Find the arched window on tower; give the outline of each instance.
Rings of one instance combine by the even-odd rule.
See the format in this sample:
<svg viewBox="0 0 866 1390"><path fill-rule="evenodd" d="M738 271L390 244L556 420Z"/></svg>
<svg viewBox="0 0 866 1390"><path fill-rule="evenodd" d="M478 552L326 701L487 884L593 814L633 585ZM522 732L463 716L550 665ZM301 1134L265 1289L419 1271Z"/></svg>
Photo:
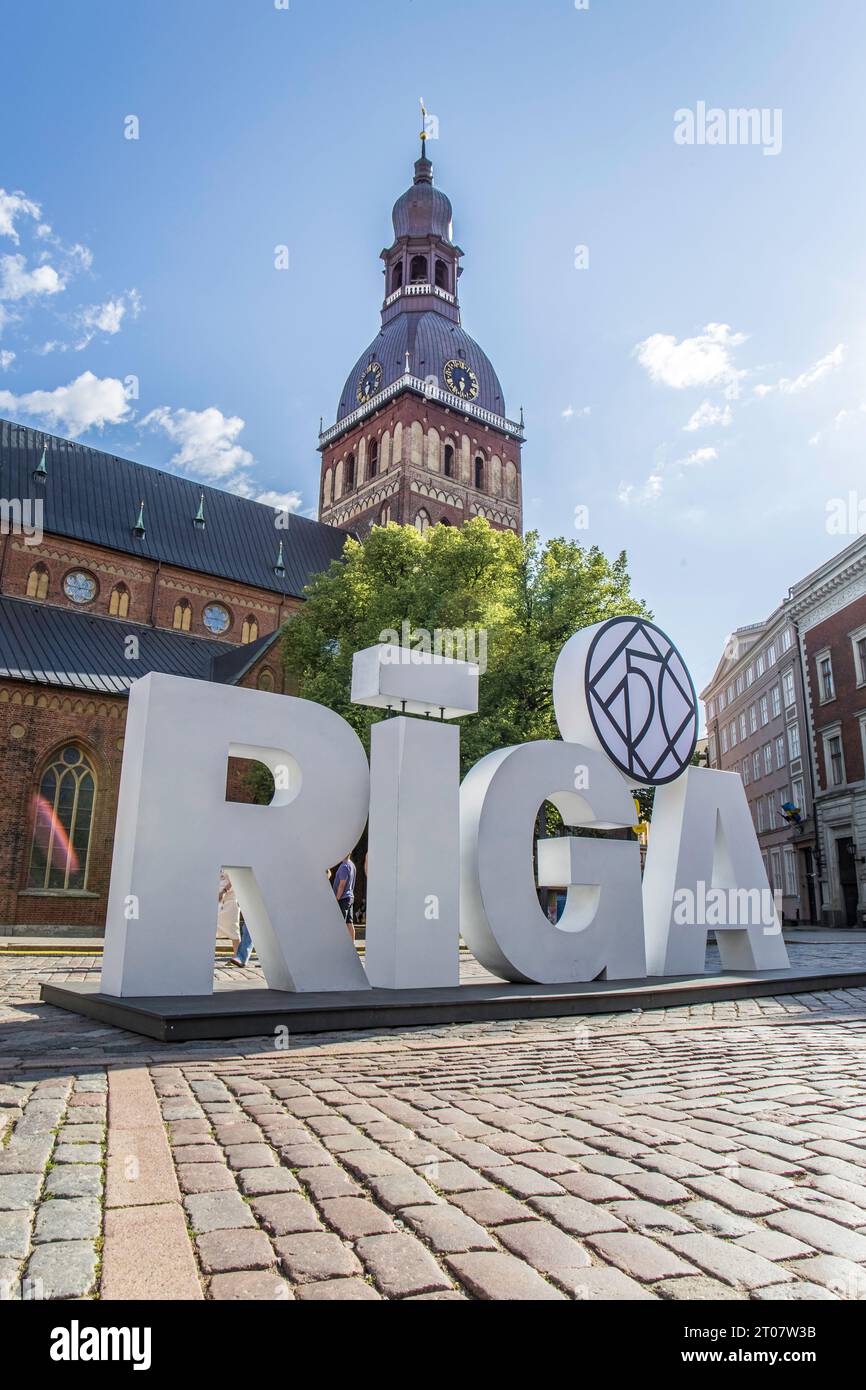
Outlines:
<svg viewBox="0 0 866 1390"><path fill-rule="evenodd" d="M367 474L370 479L375 477L378 472L379 450L379 444L377 439L373 439L369 441L368 458L368 465Z"/></svg>
<svg viewBox="0 0 866 1390"><path fill-rule="evenodd" d="M426 510L422 508L417 513L414 521L414 525L417 530L423 534L429 529L431 523L429 514Z"/></svg>
<svg viewBox="0 0 866 1390"><path fill-rule="evenodd" d="M410 278L413 283L424 282L428 280L428 265L427 258L422 255L416 255L412 257L410 265Z"/></svg>
<svg viewBox="0 0 866 1390"><path fill-rule="evenodd" d="M391 502L386 502L382 507L379 516L378 524L385 527L391 520Z"/></svg>
<svg viewBox="0 0 866 1390"><path fill-rule="evenodd" d="M242 626L242 644L252 643L256 641L258 637L258 623L255 615L248 615L244 620Z"/></svg>
<svg viewBox="0 0 866 1390"><path fill-rule="evenodd" d="M127 586L123 583L119 583L111 591L109 602L109 614L123 618L127 617L129 612L130 595Z"/></svg>
<svg viewBox="0 0 866 1390"><path fill-rule="evenodd" d="M484 490L484 461L483 456L477 455L474 461L474 485L477 490Z"/></svg>
<svg viewBox="0 0 866 1390"><path fill-rule="evenodd" d="M47 597L49 580L49 573L47 567L41 562L35 565L29 572L26 590L27 597L39 600L43 600Z"/></svg>
<svg viewBox="0 0 866 1390"><path fill-rule="evenodd" d="M444 447L443 466L443 473L445 477L452 478L454 475L454 447L447 443Z"/></svg>
<svg viewBox="0 0 866 1390"><path fill-rule="evenodd" d="M173 617L173 629L186 632L190 630L192 611L190 603L185 599L181 599L175 605Z"/></svg>
<svg viewBox="0 0 866 1390"><path fill-rule="evenodd" d="M348 492L354 489L355 483L355 460L354 456L351 452L345 460L344 481L344 490Z"/></svg>
<svg viewBox="0 0 866 1390"><path fill-rule="evenodd" d="M96 792L95 770L87 754L78 744L70 743L54 752L43 766L33 797L34 818L28 879L28 888L40 890L82 891L86 886L89 848Z"/></svg>
<svg viewBox="0 0 866 1390"><path fill-rule="evenodd" d="M403 282L403 267L402 262L398 262L393 266L391 278L391 292L399 290L402 286Z"/></svg>
<svg viewBox="0 0 866 1390"><path fill-rule="evenodd" d="M447 290L449 289L449 283L448 266L444 260L437 258L435 265L435 285L440 288Z"/></svg>

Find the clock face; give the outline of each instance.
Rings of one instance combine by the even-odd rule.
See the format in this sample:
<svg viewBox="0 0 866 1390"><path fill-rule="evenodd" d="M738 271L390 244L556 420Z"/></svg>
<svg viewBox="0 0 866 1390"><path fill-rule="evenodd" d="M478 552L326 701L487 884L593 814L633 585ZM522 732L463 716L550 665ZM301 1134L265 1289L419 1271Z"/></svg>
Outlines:
<svg viewBox="0 0 866 1390"><path fill-rule="evenodd" d="M376 362L370 362L359 380L357 390L357 398L360 403L364 403L377 393L380 387L382 372L381 366Z"/></svg>
<svg viewBox="0 0 866 1390"><path fill-rule="evenodd" d="M467 400L473 400L478 395L479 387L478 379L470 367L463 360L455 359L445 363L443 374L446 385L451 392Z"/></svg>

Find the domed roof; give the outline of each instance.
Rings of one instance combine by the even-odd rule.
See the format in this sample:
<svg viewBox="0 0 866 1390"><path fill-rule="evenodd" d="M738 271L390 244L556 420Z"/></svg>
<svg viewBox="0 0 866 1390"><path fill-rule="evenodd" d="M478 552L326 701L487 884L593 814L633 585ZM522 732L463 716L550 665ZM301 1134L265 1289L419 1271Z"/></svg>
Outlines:
<svg viewBox="0 0 866 1390"><path fill-rule="evenodd" d="M411 374L419 378L435 377L437 384L447 390L443 375L444 363L454 359L462 360L474 372L479 384L479 392L473 403L505 417L505 404L501 385L487 355L462 327L434 311L401 313L386 324L357 361L347 379L340 399L337 421L343 418L360 405L357 396L359 379L372 359L382 368L380 391L404 375L407 350Z"/></svg>
<svg viewBox="0 0 866 1390"><path fill-rule="evenodd" d="M392 216L395 238L434 235L450 243L452 238L452 205L447 196L440 190L433 186L431 161L423 157L415 162L415 176L413 185L399 197L393 207Z"/></svg>

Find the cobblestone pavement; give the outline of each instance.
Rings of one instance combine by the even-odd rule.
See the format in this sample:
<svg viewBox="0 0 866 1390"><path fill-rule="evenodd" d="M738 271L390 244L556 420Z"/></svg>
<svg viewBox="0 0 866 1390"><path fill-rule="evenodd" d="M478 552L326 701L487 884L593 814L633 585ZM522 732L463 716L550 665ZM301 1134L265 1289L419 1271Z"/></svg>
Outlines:
<svg viewBox="0 0 866 1390"><path fill-rule="evenodd" d="M39 980L81 978L93 960L16 957L0 961L0 1278L5 1297L235 1299L856 1299L866 1297L866 989L748 1000L638 1013L293 1037L166 1047L39 1004ZM833 947L796 946L797 965L861 963L827 958Z"/></svg>

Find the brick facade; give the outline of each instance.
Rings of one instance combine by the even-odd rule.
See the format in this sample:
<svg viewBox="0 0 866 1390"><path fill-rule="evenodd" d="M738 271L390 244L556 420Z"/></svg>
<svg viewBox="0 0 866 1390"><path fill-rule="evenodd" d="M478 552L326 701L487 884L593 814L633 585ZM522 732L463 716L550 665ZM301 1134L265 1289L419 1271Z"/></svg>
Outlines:
<svg viewBox="0 0 866 1390"><path fill-rule="evenodd" d="M323 448L320 487L320 520L364 534L370 526L388 521L417 525L419 514L425 512L431 525L441 522L458 526L474 516L485 517L494 528L520 530L520 440L408 390ZM345 480L349 459L354 473L353 487L346 489ZM371 447L375 443L377 449L376 472L370 476ZM480 460L481 487L476 487L476 460ZM451 476L446 473L446 449L450 449Z"/></svg>

